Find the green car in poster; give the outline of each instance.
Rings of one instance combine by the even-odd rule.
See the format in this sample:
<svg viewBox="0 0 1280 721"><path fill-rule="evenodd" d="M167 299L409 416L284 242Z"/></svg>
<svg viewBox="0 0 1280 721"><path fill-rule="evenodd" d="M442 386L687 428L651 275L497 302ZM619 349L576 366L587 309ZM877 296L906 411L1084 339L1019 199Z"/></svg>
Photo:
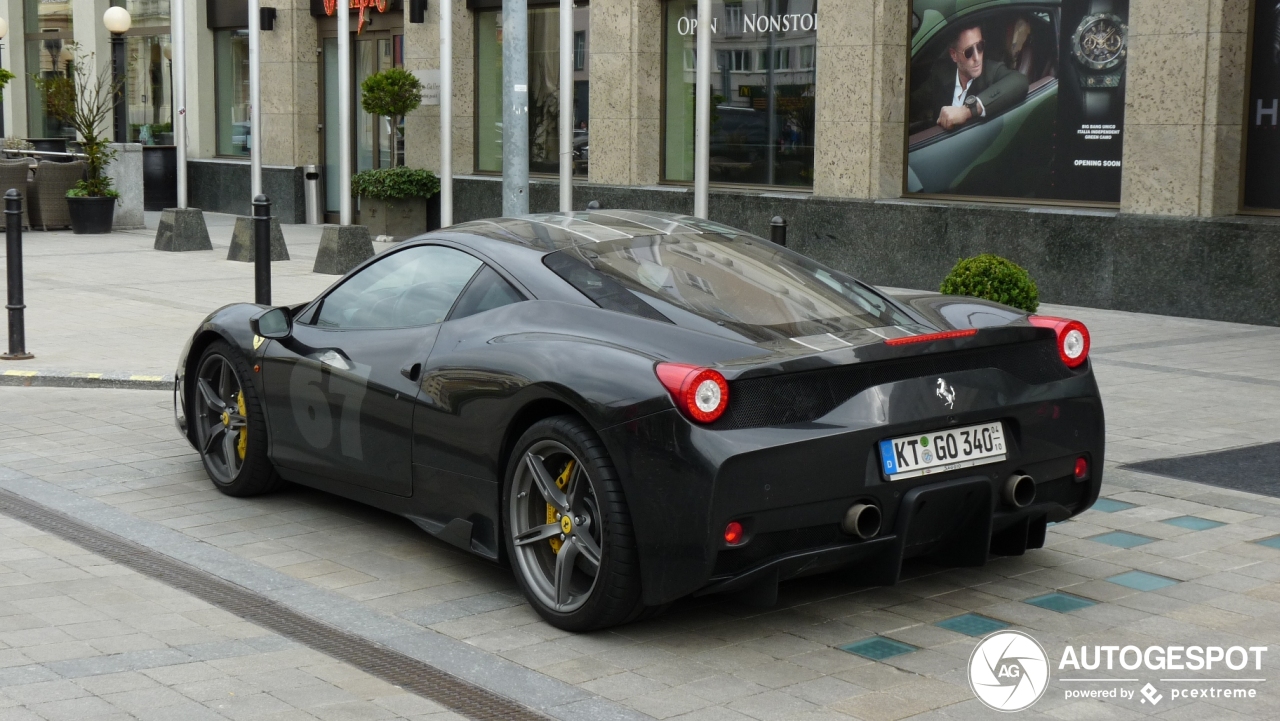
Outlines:
<svg viewBox="0 0 1280 721"><path fill-rule="evenodd" d="M908 145L907 192L912 193L1006 197L1042 197L1050 179L1058 114L1058 77L1061 0L914 0L911 75L910 134ZM937 103L928 103L930 87L945 89L954 86L958 68L951 51L960 29L977 24L981 30L966 33L966 39L978 38L979 53L985 50L984 75L1019 73L1025 78L1017 97L1007 94L997 110L994 102L985 117L976 118L948 130L939 124ZM978 76L972 87L981 87L983 78ZM959 50L973 54L973 45Z"/></svg>

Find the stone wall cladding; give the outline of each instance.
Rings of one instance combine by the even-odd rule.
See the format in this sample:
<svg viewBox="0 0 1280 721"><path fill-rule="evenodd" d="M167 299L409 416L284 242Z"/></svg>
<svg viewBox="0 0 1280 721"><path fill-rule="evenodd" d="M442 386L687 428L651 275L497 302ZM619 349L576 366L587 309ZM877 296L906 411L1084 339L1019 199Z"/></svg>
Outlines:
<svg viewBox="0 0 1280 721"><path fill-rule="evenodd" d="M989 251L1008 258L1027 268L1039 286L1042 302L1268 325L1280 325L1280 220L1248 217L1190 219L1090 211L976 204L852 200L812 197L778 197L746 192L712 191L709 218L768 238L770 218L779 214L789 222L789 247L876 285L934 290L958 259ZM658 189L583 184L575 187L575 208L596 199L604 207L691 213L694 196L685 188ZM474 177L457 179L455 222L500 215L500 178ZM553 181L533 181L530 196L532 212L556 211L557 187Z"/></svg>

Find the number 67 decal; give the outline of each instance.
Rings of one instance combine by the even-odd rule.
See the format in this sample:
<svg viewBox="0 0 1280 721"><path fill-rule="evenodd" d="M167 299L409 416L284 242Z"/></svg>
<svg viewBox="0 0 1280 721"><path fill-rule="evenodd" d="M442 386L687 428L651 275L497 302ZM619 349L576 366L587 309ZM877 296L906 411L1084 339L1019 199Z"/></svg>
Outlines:
<svg viewBox="0 0 1280 721"><path fill-rule="evenodd" d="M363 399L366 393L370 367L352 363L333 351L325 351L315 356L323 365L305 360L295 364L290 376L289 393L294 420L306 442L318 450L330 448L334 432L333 405L341 405L338 428L341 455L357 460L363 460L360 422Z"/></svg>

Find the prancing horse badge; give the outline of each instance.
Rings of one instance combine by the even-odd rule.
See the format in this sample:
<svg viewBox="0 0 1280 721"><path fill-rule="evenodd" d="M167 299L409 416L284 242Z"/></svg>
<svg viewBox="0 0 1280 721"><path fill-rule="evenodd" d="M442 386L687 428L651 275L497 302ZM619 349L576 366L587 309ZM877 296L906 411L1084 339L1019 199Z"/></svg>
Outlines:
<svg viewBox="0 0 1280 721"><path fill-rule="evenodd" d="M954 388L946 383L944 379L939 378L937 384L936 395L945 402L949 409L954 409L955 392Z"/></svg>

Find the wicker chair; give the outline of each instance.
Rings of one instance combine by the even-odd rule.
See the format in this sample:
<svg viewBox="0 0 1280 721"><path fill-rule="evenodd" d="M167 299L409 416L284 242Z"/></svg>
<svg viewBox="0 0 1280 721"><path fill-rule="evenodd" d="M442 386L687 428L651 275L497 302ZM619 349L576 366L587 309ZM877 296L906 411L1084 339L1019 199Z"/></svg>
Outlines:
<svg viewBox="0 0 1280 721"><path fill-rule="evenodd" d="M0 159L0 198L10 189L16 189L24 195L22 224L30 228L28 208L29 203L26 197L28 193L28 178L30 171L30 161L25 158L21 158L14 160ZM5 228L7 223L7 217L0 212L0 228Z"/></svg>
<svg viewBox="0 0 1280 721"><path fill-rule="evenodd" d="M83 161L67 163L40 161L36 171L30 194L30 222L32 227L39 227L47 231L49 227L59 228L71 226L66 193L85 177L86 165Z"/></svg>

